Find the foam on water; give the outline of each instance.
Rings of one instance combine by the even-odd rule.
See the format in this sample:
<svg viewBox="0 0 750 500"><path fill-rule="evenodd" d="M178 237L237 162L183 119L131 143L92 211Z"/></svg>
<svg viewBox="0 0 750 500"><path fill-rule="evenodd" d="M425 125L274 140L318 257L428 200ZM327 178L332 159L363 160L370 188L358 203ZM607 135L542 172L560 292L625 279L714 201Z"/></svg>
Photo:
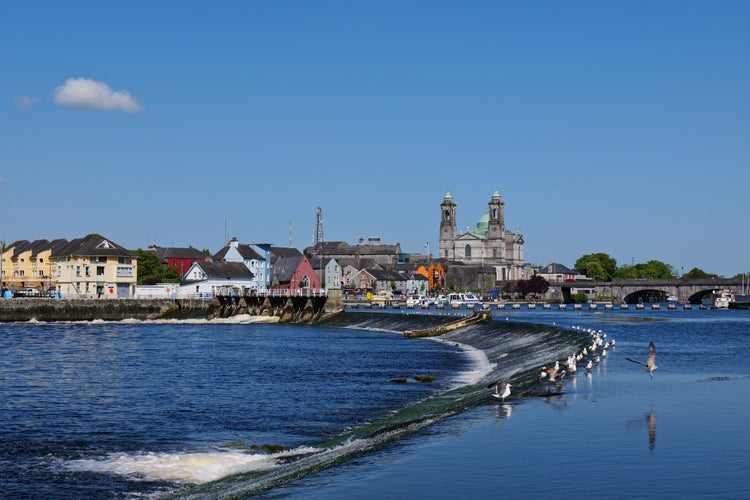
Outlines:
<svg viewBox="0 0 750 500"><path fill-rule="evenodd" d="M235 450L219 450L202 452L170 453L113 454L100 458L72 460L64 463L63 468L76 472L108 473L127 477L132 480L149 481L165 481L181 484L202 484L236 474L252 472L267 471L277 467L283 459L315 452L315 448L305 447L273 454L259 453L251 453Z"/></svg>
<svg viewBox="0 0 750 500"><path fill-rule="evenodd" d="M491 363L485 352L472 346L442 339L437 337L432 337L428 339L431 340L460 347L472 361L472 369L458 373L454 378L455 386L452 388L468 385L478 384L486 376L493 372L496 367L496 363Z"/></svg>

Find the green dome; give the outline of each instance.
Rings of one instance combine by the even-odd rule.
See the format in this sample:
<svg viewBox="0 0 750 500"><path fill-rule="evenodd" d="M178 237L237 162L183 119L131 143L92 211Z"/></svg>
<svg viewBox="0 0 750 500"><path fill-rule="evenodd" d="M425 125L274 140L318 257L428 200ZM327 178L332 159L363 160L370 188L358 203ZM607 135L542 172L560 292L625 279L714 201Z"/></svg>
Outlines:
<svg viewBox="0 0 750 500"><path fill-rule="evenodd" d="M483 214L477 223L476 228L468 232L473 235L482 239L486 239L488 232L489 216L489 212Z"/></svg>

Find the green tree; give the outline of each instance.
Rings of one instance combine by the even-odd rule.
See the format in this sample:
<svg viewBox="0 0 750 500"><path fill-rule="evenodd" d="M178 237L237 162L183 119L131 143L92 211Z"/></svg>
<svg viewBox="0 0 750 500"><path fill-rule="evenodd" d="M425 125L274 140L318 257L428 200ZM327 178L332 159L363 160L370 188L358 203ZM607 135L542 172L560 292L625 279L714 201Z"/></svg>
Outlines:
<svg viewBox="0 0 750 500"><path fill-rule="evenodd" d="M576 262L573 269L578 273L583 274L596 281L609 281L614 277L617 270L617 263L615 259L604 253L594 253L585 255L579 258Z"/></svg>
<svg viewBox="0 0 750 500"><path fill-rule="evenodd" d="M151 285L159 283L178 282L180 278L179 272L174 268L165 266L156 255L156 254L150 251L145 251L139 248L135 251L138 263L138 270L137 283L140 285Z"/></svg>
<svg viewBox="0 0 750 500"><path fill-rule="evenodd" d="M657 260L651 260L645 263L640 263L630 266L618 269L616 277L627 279L637 279L641 278L654 279L669 279L674 277L674 272L672 267L665 263Z"/></svg>
<svg viewBox="0 0 750 500"><path fill-rule="evenodd" d="M688 279L704 279L719 278L719 276L715 274L710 274L698 268L694 268L689 271L683 275L683 278ZM741 275L736 276L740 277Z"/></svg>

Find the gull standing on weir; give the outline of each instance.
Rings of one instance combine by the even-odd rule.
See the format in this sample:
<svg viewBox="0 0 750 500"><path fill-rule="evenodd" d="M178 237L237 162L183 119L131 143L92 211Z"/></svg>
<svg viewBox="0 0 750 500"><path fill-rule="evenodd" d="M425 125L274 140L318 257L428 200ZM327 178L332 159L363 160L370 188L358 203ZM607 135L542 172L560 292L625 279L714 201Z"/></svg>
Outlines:
<svg viewBox="0 0 750 500"><path fill-rule="evenodd" d="M495 392L493 393L493 397L497 398L504 402L507 397L511 395L511 384L501 380L494 383ZM489 386L491 387L494 385L492 384Z"/></svg>
<svg viewBox="0 0 750 500"><path fill-rule="evenodd" d="M656 355L656 350L655 345L652 340L649 345L649 354L646 363L641 362L628 357L624 358L629 361L640 365L645 367L651 378L653 379L653 373L657 368L655 361Z"/></svg>

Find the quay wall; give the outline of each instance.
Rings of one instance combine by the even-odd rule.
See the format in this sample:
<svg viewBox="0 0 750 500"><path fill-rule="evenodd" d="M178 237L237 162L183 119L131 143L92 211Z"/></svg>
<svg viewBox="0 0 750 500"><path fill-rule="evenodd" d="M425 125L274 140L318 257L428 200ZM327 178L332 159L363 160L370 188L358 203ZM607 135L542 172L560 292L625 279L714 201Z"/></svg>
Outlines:
<svg viewBox="0 0 750 500"><path fill-rule="evenodd" d="M68 299L16 298L14 299L0 299L0 322L26 322L34 320L43 321L89 321L96 320L117 321L125 319L155 319L177 307L175 300L169 299Z"/></svg>
<svg viewBox="0 0 750 500"><path fill-rule="evenodd" d="M118 321L129 319L145 320L162 318L167 319L183 319L229 317L240 314L279 316L281 322L309 323L325 315L334 314L344 309L339 296L331 301L324 297L218 297L210 299L144 299L66 299L26 298L0 299L0 322L57 321L91 321L95 320Z"/></svg>

